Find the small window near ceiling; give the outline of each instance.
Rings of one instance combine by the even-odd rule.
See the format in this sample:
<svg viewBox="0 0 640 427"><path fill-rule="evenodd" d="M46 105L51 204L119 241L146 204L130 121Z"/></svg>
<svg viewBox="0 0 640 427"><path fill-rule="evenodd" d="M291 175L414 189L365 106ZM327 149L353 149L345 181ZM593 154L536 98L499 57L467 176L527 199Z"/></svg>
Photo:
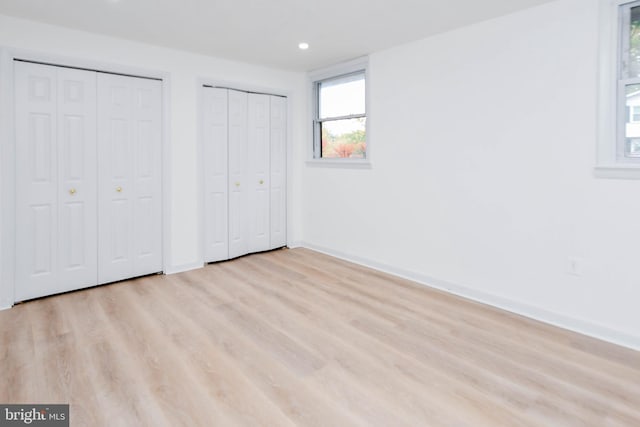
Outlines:
<svg viewBox="0 0 640 427"><path fill-rule="evenodd" d="M314 102L315 106L314 129L314 159L346 159L363 160L367 158L367 135L366 126L367 122L366 101L366 73L364 69L349 73L314 81Z"/></svg>

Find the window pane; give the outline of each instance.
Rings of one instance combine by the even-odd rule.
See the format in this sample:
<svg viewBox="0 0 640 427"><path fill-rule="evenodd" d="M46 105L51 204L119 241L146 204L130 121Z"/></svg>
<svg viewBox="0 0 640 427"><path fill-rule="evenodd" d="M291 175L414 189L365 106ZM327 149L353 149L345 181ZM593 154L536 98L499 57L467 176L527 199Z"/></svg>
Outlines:
<svg viewBox="0 0 640 427"><path fill-rule="evenodd" d="M630 16L629 43L628 77L632 78L635 77L640 77L640 6L631 8Z"/></svg>
<svg viewBox="0 0 640 427"><path fill-rule="evenodd" d="M366 118L358 118L354 119L349 119L324 122L321 125L321 158L349 158L362 159L366 157Z"/></svg>
<svg viewBox="0 0 640 427"><path fill-rule="evenodd" d="M630 157L640 157L640 139L628 139L627 146L627 156Z"/></svg>
<svg viewBox="0 0 640 427"><path fill-rule="evenodd" d="M640 117L637 116L640 109L640 84L626 85L626 111L628 112L626 115L625 131L626 145L625 153L627 157L640 157Z"/></svg>
<svg viewBox="0 0 640 427"><path fill-rule="evenodd" d="M353 115L360 114L365 114L365 78L364 73L360 73L325 81L319 83L319 101L320 119Z"/></svg>

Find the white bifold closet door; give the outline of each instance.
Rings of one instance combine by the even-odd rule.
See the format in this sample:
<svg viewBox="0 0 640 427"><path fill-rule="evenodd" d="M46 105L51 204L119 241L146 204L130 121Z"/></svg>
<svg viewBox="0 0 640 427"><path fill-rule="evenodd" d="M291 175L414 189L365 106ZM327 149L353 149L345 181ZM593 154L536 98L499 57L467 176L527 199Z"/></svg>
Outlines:
<svg viewBox="0 0 640 427"><path fill-rule="evenodd" d="M248 155L247 160L249 171L248 188L248 203L251 208L248 212L248 240L249 252L258 252L270 249L270 166L270 96L262 94L248 94Z"/></svg>
<svg viewBox="0 0 640 427"><path fill-rule="evenodd" d="M228 258L234 258L248 253L248 243L247 220L248 216L247 189L247 157L248 131L247 127L248 93L234 90L228 90L228 97L228 172L229 176L228 197L228 210L229 226L228 233L229 249Z"/></svg>
<svg viewBox="0 0 640 427"><path fill-rule="evenodd" d="M16 280L15 297L18 301L95 285L97 272L97 223L96 200L96 73L15 61L16 185Z"/></svg>
<svg viewBox="0 0 640 427"><path fill-rule="evenodd" d="M98 283L106 283L162 271L161 210L161 81L101 73L98 76L98 157L99 192L98 257L99 262Z"/></svg>
<svg viewBox="0 0 640 427"><path fill-rule="evenodd" d="M277 248L286 246L287 242L286 225L287 227L286 214L286 178L287 174L286 153L287 115L287 97L270 96L270 101L270 248Z"/></svg>
<svg viewBox="0 0 640 427"><path fill-rule="evenodd" d="M225 260L247 254L286 246L286 98L227 89L205 87L203 91L203 103L204 207L205 262L211 262Z"/></svg>
<svg viewBox="0 0 640 427"><path fill-rule="evenodd" d="M16 61L14 65L15 77L16 183L16 257L15 302L162 271L161 237L161 82L153 80Z"/></svg>
<svg viewBox="0 0 640 427"><path fill-rule="evenodd" d="M203 139L205 143L203 149L204 158L207 159L204 171L204 207L207 214L207 219L204 223L205 241L205 259L213 261L228 259L229 255L228 232L228 142L228 90L220 88L206 88L203 99Z"/></svg>

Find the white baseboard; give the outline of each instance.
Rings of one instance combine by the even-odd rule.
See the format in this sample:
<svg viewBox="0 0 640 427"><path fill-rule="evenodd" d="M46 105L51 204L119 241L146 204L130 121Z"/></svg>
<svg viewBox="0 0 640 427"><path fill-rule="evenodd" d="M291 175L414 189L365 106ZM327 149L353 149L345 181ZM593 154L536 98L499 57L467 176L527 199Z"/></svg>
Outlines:
<svg viewBox="0 0 640 427"><path fill-rule="evenodd" d="M164 272L165 274L170 275L203 268L204 264L202 261L195 261L197 262L190 263L174 266L167 267Z"/></svg>
<svg viewBox="0 0 640 427"><path fill-rule="evenodd" d="M413 281L419 284L440 290L517 314L565 329L636 350L640 350L640 337L621 332L590 322L574 318L537 307L480 291L464 286L437 279L423 274L398 268L354 255L345 253L306 242L298 242L298 247L302 247L357 264Z"/></svg>
<svg viewBox="0 0 640 427"><path fill-rule="evenodd" d="M293 249L301 247L306 247L303 241L293 241L292 242L288 242L287 246L289 249Z"/></svg>
<svg viewBox="0 0 640 427"><path fill-rule="evenodd" d="M5 305L1 306L0 307L0 311L7 310L13 307L11 306L13 305L3 306Z"/></svg>

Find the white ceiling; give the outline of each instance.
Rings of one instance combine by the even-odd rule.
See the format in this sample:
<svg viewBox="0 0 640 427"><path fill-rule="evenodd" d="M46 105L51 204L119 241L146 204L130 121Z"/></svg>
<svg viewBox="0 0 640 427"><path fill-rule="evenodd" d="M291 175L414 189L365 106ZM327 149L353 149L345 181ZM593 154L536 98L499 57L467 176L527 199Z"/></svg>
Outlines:
<svg viewBox="0 0 640 427"><path fill-rule="evenodd" d="M67 27L209 55L293 70L310 70L360 56L393 46L551 1L545 0L268 0L0 0L0 13ZM296 45L304 40L312 46L306 51L299 51Z"/></svg>

